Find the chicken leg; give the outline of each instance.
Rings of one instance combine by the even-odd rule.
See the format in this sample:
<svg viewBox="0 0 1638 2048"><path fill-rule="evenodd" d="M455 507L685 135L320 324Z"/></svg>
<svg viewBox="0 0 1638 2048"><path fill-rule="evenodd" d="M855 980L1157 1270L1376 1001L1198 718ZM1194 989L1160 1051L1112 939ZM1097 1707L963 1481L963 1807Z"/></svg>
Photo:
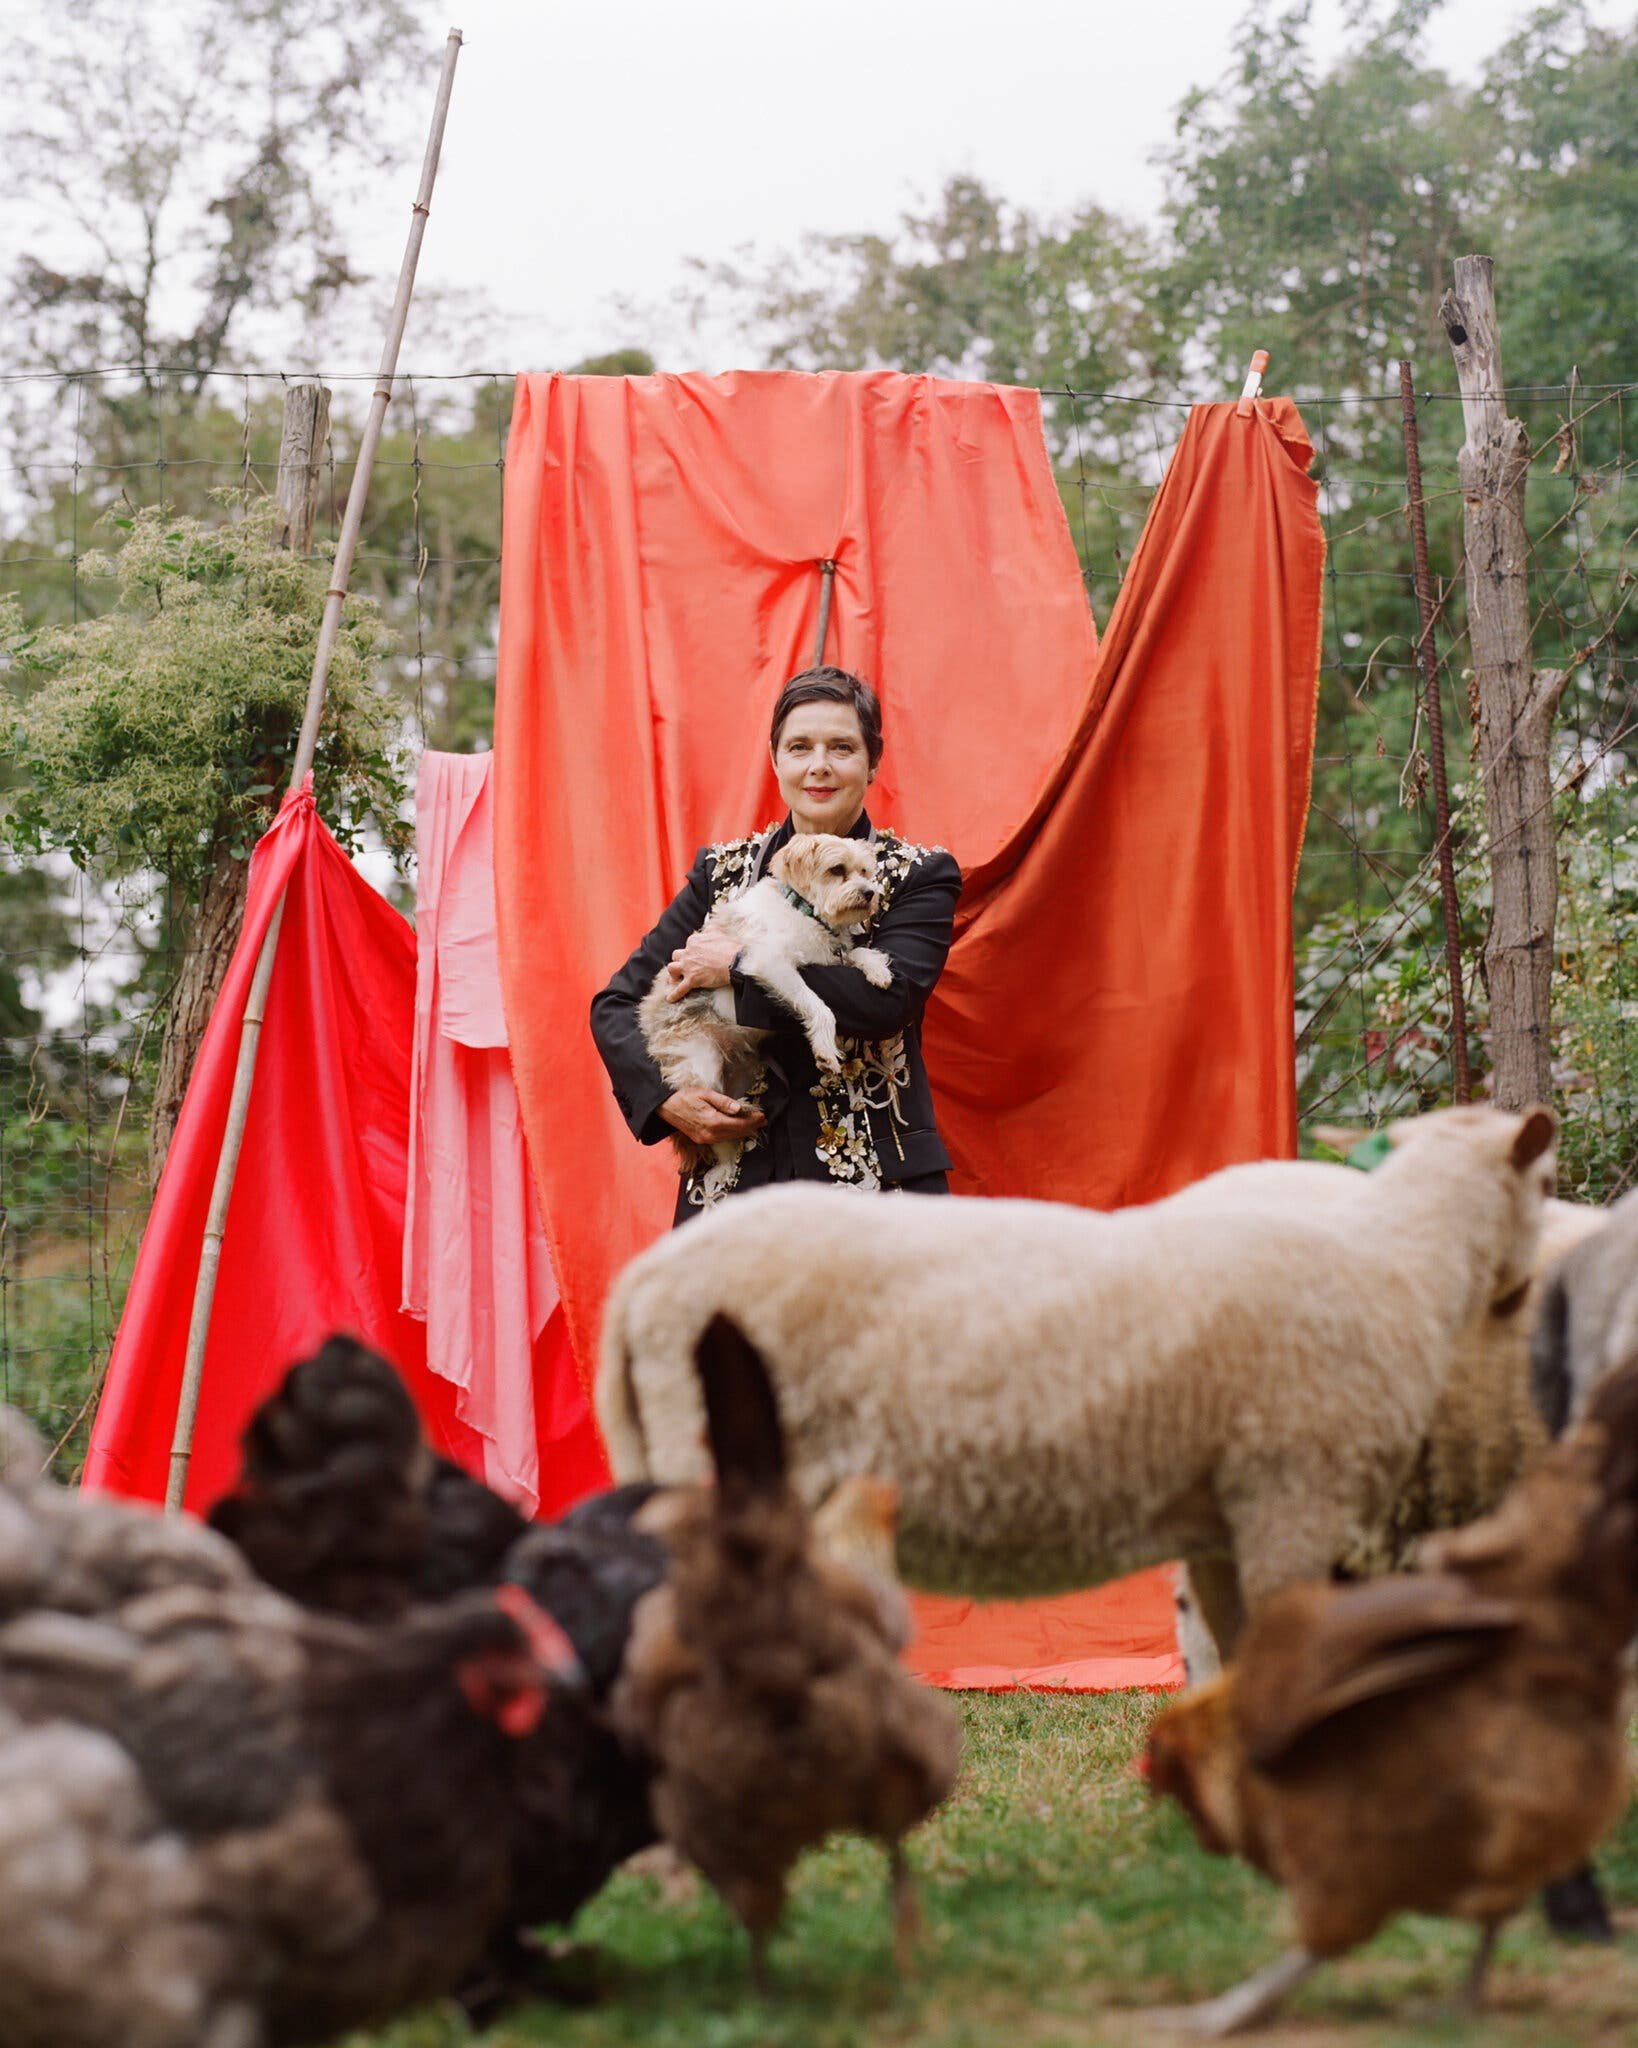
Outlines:
<svg viewBox="0 0 1638 2048"><path fill-rule="evenodd" d="M1293 1950L1220 1996L1191 2006L1151 2010L1147 2017L1151 2024L1176 2028L1212 2039L1222 2038L1265 2020L1290 1993L1311 1974L1321 1960L1302 1949Z"/></svg>
<svg viewBox="0 0 1638 2048"><path fill-rule="evenodd" d="M889 1850L893 1912L895 1965L901 1973L911 1968L923 1931L923 1919L919 1897L902 1842L895 1841Z"/></svg>
<svg viewBox="0 0 1638 2048"><path fill-rule="evenodd" d="M1499 1922L1487 1922L1482 1926L1481 1939L1465 1982L1461 2001L1462 2009L1468 2013L1476 2013L1482 2009L1485 1981L1499 1932Z"/></svg>

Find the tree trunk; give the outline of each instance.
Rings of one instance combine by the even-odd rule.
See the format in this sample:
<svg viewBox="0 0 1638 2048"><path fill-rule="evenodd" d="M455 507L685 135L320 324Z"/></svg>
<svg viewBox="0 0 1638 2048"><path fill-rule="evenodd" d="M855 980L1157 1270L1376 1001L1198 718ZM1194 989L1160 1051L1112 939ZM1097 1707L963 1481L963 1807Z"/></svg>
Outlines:
<svg viewBox="0 0 1638 2048"><path fill-rule="evenodd" d="M248 887L248 861L232 859L225 850L220 851L199 900L184 923L182 962L164 1028L148 1143L148 1170L155 1185L162 1171L200 1044L240 935ZM292 385L286 395L276 491L282 543L303 557L310 553L318 503L322 457L328 427L330 394L324 386L309 383ZM270 764L258 772L265 781L275 780Z"/></svg>
<svg viewBox="0 0 1638 2048"><path fill-rule="evenodd" d="M1550 759L1553 718L1566 678L1557 672L1532 673L1527 584L1528 540L1523 516L1529 442L1523 426L1506 413L1490 258L1462 257L1455 262L1455 289L1443 299L1439 313L1452 345L1468 435L1457 465L1464 501L1468 626L1480 721L1480 755L1489 828L1493 910L1484 956L1489 993L1492 1099L1504 1109L1548 1101L1551 1094L1551 984L1557 885Z"/></svg>

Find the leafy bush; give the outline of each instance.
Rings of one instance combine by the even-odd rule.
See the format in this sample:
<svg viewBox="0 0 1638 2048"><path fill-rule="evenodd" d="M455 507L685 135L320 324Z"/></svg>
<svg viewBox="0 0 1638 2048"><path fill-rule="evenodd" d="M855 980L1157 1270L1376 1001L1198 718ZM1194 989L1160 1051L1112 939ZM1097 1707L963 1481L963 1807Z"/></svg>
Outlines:
<svg viewBox="0 0 1638 2048"><path fill-rule="evenodd" d="M274 809L294 756L328 584L326 564L297 557L274 541L274 507L263 504L230 524L211 526L150 508L113 521L126 535L116 554L88 556L83 571L116 584L112 609L92 620L27 633L12 610L5 645L21 701L6 721L6 740L22 784L9 802L4 834L21 854L64 848L78 865L117 874L145 868L166 875L187 894L196 893L224 853L243 860ZM373 680L389 644L372 603L351 598L332 658L314 774L319 809L345 843L357 844L367 819L399 857L408 851L401 710Z"/></svg>

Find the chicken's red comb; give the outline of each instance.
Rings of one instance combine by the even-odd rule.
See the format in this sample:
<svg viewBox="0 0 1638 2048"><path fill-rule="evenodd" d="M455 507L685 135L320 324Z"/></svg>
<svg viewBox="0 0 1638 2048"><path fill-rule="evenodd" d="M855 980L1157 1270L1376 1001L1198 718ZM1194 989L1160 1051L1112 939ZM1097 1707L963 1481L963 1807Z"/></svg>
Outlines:
<svg viewBox="0 0 1638 2048"><path fill-rule="evenodd" d="M518 1627L534 1659L548 1677L570 1683L584 1682L584 1673L573 1644L558 1622L521 1586L514 1583L503 1583L494 1589L494 1602Z"/></svg>

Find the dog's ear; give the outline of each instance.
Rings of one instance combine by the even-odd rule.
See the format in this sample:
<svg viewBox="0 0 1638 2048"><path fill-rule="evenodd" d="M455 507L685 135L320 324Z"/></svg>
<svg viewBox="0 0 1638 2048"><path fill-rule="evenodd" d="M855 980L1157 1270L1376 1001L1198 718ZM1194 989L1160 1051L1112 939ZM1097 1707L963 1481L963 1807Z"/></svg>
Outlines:
<svg viewBox="0 0 1638 2048"><path fill-rule="evenodd" d="M720 1487L737 1483L756 1493L780 1491L785 1477L785 1445L774 1388L761 1355L731 1318L719 1313L713 1315L696 1344L695 1359L705 1404L710 1445Z"/></svg>
<svg viewBox="0 0 1638 2048"><path fill-rule="evenodd" d="M769 872L805 897L811 894L823 856L823 838L812 834L793 837L774 857L770 864Z"/></svg>

